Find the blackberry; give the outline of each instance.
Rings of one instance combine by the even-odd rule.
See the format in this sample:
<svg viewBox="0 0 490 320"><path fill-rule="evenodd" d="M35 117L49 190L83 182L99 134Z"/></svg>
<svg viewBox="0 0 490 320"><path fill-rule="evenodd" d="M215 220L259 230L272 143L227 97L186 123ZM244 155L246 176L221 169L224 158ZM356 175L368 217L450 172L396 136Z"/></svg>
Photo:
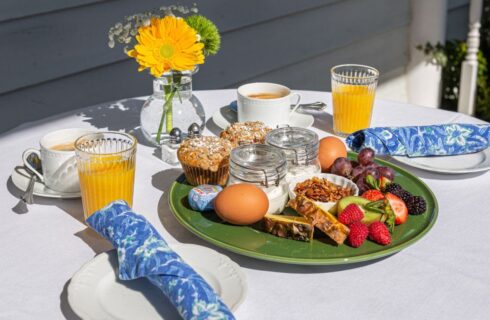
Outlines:
<svg viewBox="0 0 490 320"><path fill-rule="evenodd" d="M394 194L397 196L402 199L405 203L406 204L413 198L412 194L407 191L403 190L398 193L400 194Z"/></svg>
<svg viewBox="0 0 490 320"><path fill-rule="evenodd" d="M387 193L391 193L400 198L406 203L412 198L412 196L409 192L405 190L398 184L394 183L390 183L384 188L384 192Z"/></svg>
<svg viewBox="0 0 490 320"><path fill-rule="evenodd" d="M399 192L403 190L401 186L399 184L395 183L390 183L384 188L384 192L388 192L396 195Z"/></svg>
<svg viewBox="0 0 490 320"><path fill-rule="evenodd" d="M424 198L420 196L412 196L406 203L409 213L409 214L414 215L418 215L423 214L426 210L427 207L426 202Z"/></svg>

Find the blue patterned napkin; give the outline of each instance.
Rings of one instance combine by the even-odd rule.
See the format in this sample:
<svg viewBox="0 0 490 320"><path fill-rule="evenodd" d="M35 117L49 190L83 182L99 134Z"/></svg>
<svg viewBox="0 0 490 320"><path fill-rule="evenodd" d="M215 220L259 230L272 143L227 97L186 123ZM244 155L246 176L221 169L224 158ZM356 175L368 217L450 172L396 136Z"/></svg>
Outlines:
<svg viewBox="0 0 490 320"><path fill-rule="evenodd" d="M490 146L490 125L486 124L444 124L442 125L418 126L396 127L378 127L365 129L355 132L347 137L346 142L351 149L357 152L366 147L372 148L377 154L414 157L435 156L444 156L465 154L479 152Z"/></svg>
<svg viewBox="0 0 490 320"><path fill-rule="evenodd" d="M113 244L117 250L119 265L119 279L124 280L130 280L145 277L163 292L177 309L183 319L202 320L208 320L235 319L231 312L205 280L187 264L173 251L169 247L156 230L144 217L133 212L124 201L116 201L96 212L86 220L89 225Z"/></svg>

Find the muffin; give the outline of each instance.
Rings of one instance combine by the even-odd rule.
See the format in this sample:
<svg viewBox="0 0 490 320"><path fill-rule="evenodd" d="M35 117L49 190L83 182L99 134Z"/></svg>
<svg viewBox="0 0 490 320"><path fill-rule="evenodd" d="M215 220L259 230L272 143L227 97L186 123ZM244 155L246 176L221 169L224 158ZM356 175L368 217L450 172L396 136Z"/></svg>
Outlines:
<svg viewBox="0 0 490 320"><path fill-rule="evenodd" d="M234 147L245 144L265 144L265 137L268 132L272 129L268 127L261 121L250 121L248 122L239 122L235 123L230 126L225 130L220 133L220 137L230 141Z"/></svg>
<svg viewBox="0 0 490 320"><path fill-rule="evenodd" d="M195 186L203 184L221 185L225 185L227 181L229 172L229 161L232 144L227 140L218 137L206 136L202 136L184 140L177 151L177 155L183 169L188 183Z"/></svg>

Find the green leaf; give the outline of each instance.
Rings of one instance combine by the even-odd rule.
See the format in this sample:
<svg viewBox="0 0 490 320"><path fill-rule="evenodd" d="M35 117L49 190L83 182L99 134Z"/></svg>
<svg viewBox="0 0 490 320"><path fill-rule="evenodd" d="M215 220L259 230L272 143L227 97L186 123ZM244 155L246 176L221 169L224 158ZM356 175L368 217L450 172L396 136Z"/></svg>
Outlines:
<svg viewBox="0 0 490 320"><path fill-rule="evenodd" d="M383 200L380 200L376 201L370 202L365 205L364 204L364 208L368 210L379 209L384 209L385 203L385 201Z"/></svg>
<svg viewBox="0 0 490 320"><path fill-rule="evenodd" d="M387 226L390 232L392 233L394 229L396 217L394 212L391 207L388 201L387 200L385 206L385 210L387 217L385 223Z"/></svg>
<svg viewBox="0 0 490 320"><path fill-rule="evenodd" d="M373 189L380 190L380 187L378 179L371 175L367 175L365 179L366 183Z"/></svg>

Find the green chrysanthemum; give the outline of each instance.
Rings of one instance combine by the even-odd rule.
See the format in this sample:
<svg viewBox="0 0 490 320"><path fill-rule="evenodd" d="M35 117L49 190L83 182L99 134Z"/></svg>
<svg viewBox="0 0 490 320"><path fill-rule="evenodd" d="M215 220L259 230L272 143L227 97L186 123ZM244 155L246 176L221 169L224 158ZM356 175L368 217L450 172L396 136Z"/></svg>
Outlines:
<svg viewBox="0 0 490 320"><path fill-rule="evenodd" d="M204 44L204 51L205 55L214 55L219 51L221 42L219 31L214 23L208 19L203 16L199 15L192 15L185 18L185 20L189 26L195 30L200 36L200 42Z"/></svg>

